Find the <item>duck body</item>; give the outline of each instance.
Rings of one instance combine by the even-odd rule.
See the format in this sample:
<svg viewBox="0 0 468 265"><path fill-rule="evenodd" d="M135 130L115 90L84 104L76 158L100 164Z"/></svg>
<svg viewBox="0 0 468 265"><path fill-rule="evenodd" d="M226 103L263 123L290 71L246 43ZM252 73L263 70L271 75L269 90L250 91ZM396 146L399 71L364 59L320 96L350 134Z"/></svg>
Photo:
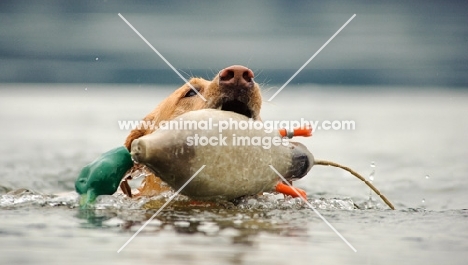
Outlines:
<svg viewBox="0 0 468 265"><path fill-rule="evenodd" d="M177 118L179 128L167 126L133 141L131 148L131 156L134 161L145 165L166 183L176 190L186 184L181 193L197 200L208 201L231 200L248 195L253 195L265 192L274 191L276 186L281 180L277 173L273 171L270 165L289 181L301 178L306 175L315 162L313 156L303 144L284 140L277 130L268 131L257 126L242 130L239 125L248 123L250 118L233 112L210 109L204 109L185 113ZM195 129L194 122L191 128L180 128L184 121L196 122L199 126ZM188 183L189 179L203 166L206 166ZM230 126L225 129L226 121Z"/></svg>

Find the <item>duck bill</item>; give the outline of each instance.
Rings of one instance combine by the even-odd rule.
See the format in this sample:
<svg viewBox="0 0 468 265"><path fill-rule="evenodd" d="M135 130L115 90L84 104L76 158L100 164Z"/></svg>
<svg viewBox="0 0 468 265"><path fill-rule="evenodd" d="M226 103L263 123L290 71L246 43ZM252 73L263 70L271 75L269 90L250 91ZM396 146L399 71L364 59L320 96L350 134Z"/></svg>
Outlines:
<svg viewBox="0 0 468 265"><path fill-rule="evenodd" d="M95 201L97 197L96 192L95 194L94 190L90 189L85 193L80 195L79 202L80 208L83 209L89 208L89 206L93 204Z"/></svg>

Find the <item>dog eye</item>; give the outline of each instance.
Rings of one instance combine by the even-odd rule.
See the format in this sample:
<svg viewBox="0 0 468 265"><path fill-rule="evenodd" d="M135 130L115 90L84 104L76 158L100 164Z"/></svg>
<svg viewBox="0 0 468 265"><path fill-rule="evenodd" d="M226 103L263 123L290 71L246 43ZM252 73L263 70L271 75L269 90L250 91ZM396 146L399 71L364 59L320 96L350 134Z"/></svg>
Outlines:
<svg viewBox="0 0 468 265"><path fill-rule="evenodd" d="M197 93L193 90L195 89L190 89L185 95L184 97L191 97L197 95Z"/></svg>

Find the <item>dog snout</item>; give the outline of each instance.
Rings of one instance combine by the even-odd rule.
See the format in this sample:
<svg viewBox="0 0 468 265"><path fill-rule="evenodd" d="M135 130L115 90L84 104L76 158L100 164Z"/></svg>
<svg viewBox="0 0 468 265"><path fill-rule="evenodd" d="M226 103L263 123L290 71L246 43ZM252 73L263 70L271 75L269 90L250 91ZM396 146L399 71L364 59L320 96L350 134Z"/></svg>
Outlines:
<svg viewBox="0 0 468 265"><path fill-rule="evenodd" d="M251 70L246 67L238 65L234 65L224 69L220 71L219 76L219 86L226 86L245 87L249 88L253 86L253 82L254 74Z"/></svg>

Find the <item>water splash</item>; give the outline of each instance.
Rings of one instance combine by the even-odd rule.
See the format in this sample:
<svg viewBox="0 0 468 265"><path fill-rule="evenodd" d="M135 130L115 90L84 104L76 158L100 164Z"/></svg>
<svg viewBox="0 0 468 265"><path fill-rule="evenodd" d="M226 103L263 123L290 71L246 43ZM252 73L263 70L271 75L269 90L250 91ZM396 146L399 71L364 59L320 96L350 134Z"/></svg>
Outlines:
<svg viewBox="0 0 468 265"><path fill-rule="evenodd" d="M288 196L284 197L283 195L279 194L267 193L262 194L264 195L248 197L241 199L236 207L239 209L252 209L275 210L285 210L294 209L296 210L307 209L310 207L300 198L292 198ZM329 199L323 198L311 198L307 200L313 207L317 209L336 210L351 210L355 209L354 202L349 198L333 198Z"/></svg>
<svg viewBox="0 0 468 265"><path fill-rule="evenodd" d="M309 209L309 205L301 199L274 193L265 193L261 195L244 197L235 203L228 202L212 203L208 203L204 205L192 204L189 198L179 194L168 207L168 209L215 209L248 210L264 210L268 211L277 210L298 210ZM6 194L0 196L0 209L9 209L47 207L57 207L78 208L78 194L75 192L69 192L56 195L45 195L27 190L16 194ZM173 191L167 191L156 196L150 197L143 197L136 199L129 198L120 193L112 195L102 195L97 198L95 204L91 205L89 210L94 211L108 210L113 211L129 210L151 211L160 207L173 195ZM317 209L330 210L353 210L357 207L351 198L309 198L308 203ZM365 209L370 207L360 207L358 208Z"/></svg>
<svg viewBox="0 0 468 265"><path fill-rule="evenodd" d="M38 207L51 206L49 207L65 206L71 208L77 207L78 203L78 195L74 192L70 192L61 194L53 195L45 195L36 192L24 189L12 192L0 196L0 209L13 209L25 207Z"/></svg>

